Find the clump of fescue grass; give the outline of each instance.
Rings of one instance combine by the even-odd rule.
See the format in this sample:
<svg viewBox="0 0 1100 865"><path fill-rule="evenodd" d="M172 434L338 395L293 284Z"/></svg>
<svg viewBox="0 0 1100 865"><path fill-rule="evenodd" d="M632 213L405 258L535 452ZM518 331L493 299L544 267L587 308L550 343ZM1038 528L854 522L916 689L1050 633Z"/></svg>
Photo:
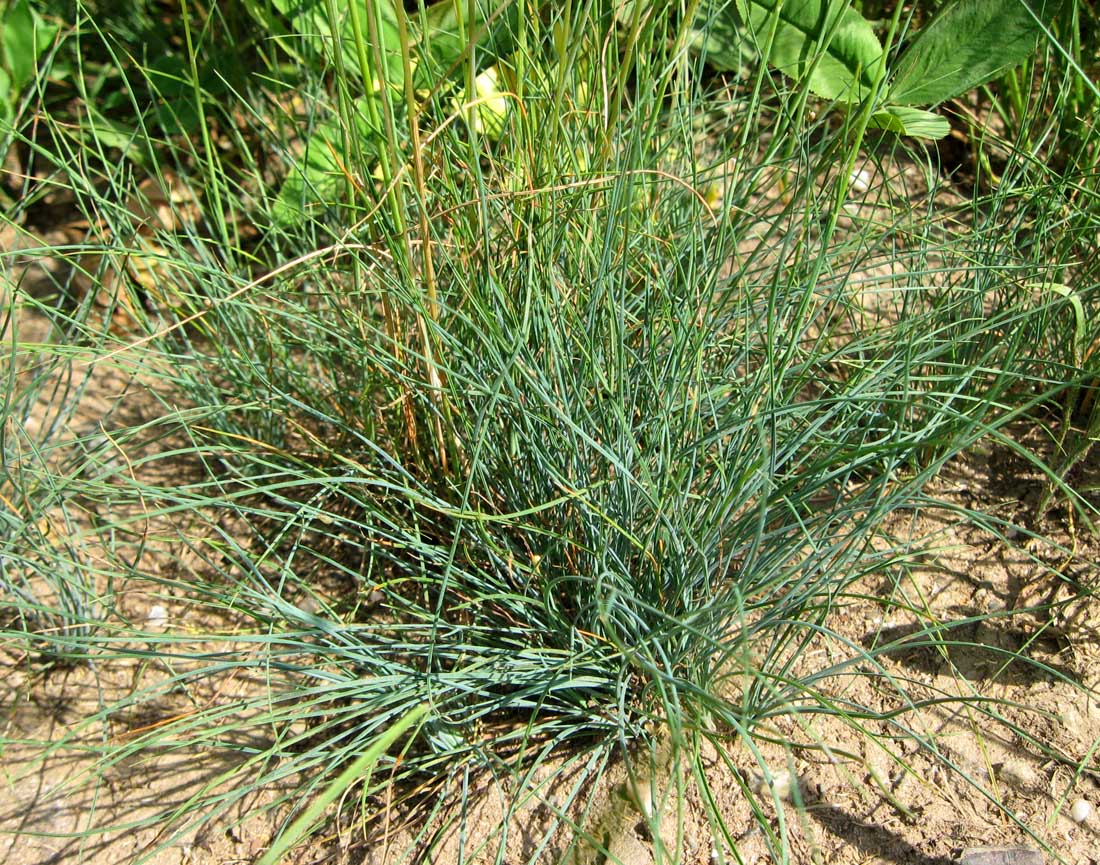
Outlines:
<svg viewBox="0 0 1100 865"><path fill-rule="evenodd" d="M343 196L295 221L282 213L263 160L293 166L306 131L279 118L279 89L259 86L203 110L237 135L230 155L179 140L142 158L155 175L169 158L206 207L138 246L128 200L136 185L84 142L54 168L95 216L88 247L156 263L156 284L133 287L134 333L102 335L87 304L66 315L83 341L54 351L142 366L162 399L188 403L161 423L185 434L188 443L165 454L142 453L149 425L112 430L113 441L132 442L109 495L141 503L140 520L183 514L208 528L187 541L208 569L201 582L146 574L248 621L262 652L215 659L187 650L213 676L235 667L263 671L271 685L239 723L240 707L204 709L103 750L103 767L154 744L214 743L216 731L241 723L277 730L273 746L240 756L232 771L161 820L174 831L224 812L233 801L271 780L302 772L299 804L414 706L430 706L422 727L366 784L363 801L382 808L382 791L442 790L474 766L515 777L563 755L587 754L590 785L616 755L703 736L724 749L775 716L831 713L856 725L873 709L830 701L827 681L885 652L861 650L815 674L797 663L830 628L830 612L855 582L902 554L873 547L888 514L920 505L922 488L946 460L1063 389L1079 367L1059 381L1036 351L1063 314L1063 298L1033 288L1062 276L1045 256L1062 251L1053 211L1017 201L1051 245L1013 246L1014 230L988 218L1012 193L973 204L965 229L942 231L935 168L924 151L878 145L882 165L913 164L926 180L923 211L885 190L836 203L833 182L851 144L845 124L809 118L803 96L764 69L749 83L712 81L670 10L573 6L522 19L517 61L531 75L499 138L479 134L463 104L470 84L442 82L417 111L418 152L408 118L393 109L382 154L390 187L375 181L377 153L351 147ZM137 657L136 631L104 612L93 628L68 632L60 654L103 663ZM123 548L144 544L134 521L109 513L80 537L115 540L117 557L96 576L125 580ZM310 111L338 117L354 73L340 70L334 96L316 68L287 83L318 97ZM169 484L147 480L142 465L172 459L199 470L198 480ZM348 592L308 609L300 599L318 592L320 574ZM75 481L82 496L104 500L104 486ZM27 500L41 487L8 472ZM173 640L141 644L171 660ZM69 131L47 115L42 122L64 143ZM35 535L28 546L41 556L52 542ZM564 56L554 49L555 28L568 34ZM767 832L777 862L787 842ZM569 814L548 831L570 831Z"/></svg>

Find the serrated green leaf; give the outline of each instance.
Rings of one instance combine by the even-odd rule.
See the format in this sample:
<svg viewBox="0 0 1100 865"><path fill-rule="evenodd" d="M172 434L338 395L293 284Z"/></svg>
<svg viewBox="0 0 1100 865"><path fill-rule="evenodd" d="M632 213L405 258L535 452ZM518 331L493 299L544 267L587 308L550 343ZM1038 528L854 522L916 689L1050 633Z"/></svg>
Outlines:
<svg viewBox="0 0 1100 865"><path fill-rule="evenodd" d="M935 105L973 89L1021 63L1034 53L1044 24L1049 24L1058 13L1063 0L1030 0L1030 6L1023 0L955 0L936 14L932 21L917 33L898 61L889 95L891 103L902 105Z"/></svg>
<svg viewBox="0 0 1100 865"><path fill-rule="evenodd" d="M935 140L945 137L950 131L950 125L946 118L929 111L902 106L889 106L883 110L874 113L867 126L892 131L896 134Z"/></svg>
<svg viewBox="0 0 1100 865"><path fill-rule="evenodd" d="M796 80L805 83L813 93L825 98L845 102L857 102L869 96L876 86L882 54L882 47L871 26L846 0L737 0L736 6L742 19L743 29L755 48L769 63ZM733 16L735 7L712 2L705 10L708 16Z"/></svg>

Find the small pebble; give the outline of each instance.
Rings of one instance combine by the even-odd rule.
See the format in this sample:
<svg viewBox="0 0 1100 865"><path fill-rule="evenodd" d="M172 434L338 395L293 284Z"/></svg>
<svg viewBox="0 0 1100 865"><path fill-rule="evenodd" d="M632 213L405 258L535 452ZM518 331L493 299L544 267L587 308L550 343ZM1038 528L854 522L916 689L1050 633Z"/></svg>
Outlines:
<svg viewBox="0 0 1100 865"><path fill-rule="evenodd" d="M1020 760L1008 760L1001 767L999 775L1001 779L1016 787L1026 789L1034 788L1037 784L1038 780L1036 772L1027 762Z"/></svg>
<svg viewBox="0 0 1100 865"><path fill-rule="evenodd" d="M752 792L759 796L771 796L773 789L775 796L784 801L793 801L792 789L797 782L789 771L782 771L771 776L770 780L760 773L754 773L751 786Z"/></svg>
<svg viewBox="0 0 1100 865"><path fill-rule="evenodd" d="M866 167L852 173L850 184L853 191L861 194L867 192L870 188L872 180L871 172Z"/></svg>
<svg viewBox="0 0 1100 865"><path fill-rule="evenodd" d="M1044 859L1042 853L1031 848L1023 847L979 847L965 849L959 859L960 865L1044 865Z"/></svg>
<svg viewBox="0 0 1100 865"><path fill-rule="evenodd" d="M1084 799L1078 799L1073 804L1071 808L1071 816L1074 821L1080 824L1086 822L1092 814L1093 810L1091 803Z"/></svg>
<svg viewBox="0 0 1100 865"><path fill-rule="evenodd" d="M147 615L146 622L147 626L152 629L158 629L163 628L167 625L168 619L168 612L165 606L159 604L155 604L149 608Z"/></svg>
<svg viewBox="0 0 1100 865"><path fill-rule="evenodd" d="M648 818L653 817L653 809L651 785L649 779L643 778L637 778L632 781L628 781L625 786L625 792L628 799L641 814Z"/></svg>

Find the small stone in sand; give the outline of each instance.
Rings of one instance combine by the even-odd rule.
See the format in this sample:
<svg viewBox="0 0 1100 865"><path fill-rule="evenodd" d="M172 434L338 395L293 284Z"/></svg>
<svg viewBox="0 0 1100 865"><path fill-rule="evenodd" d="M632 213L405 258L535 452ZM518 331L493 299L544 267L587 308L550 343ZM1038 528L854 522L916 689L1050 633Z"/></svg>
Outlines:
<svg viewBox="0 0 1100 865"><path fill-rule="evenodd" d="M149 628L154 629L160 629L166 627L168 620L168 612L165 606L159 604L155 604L150 607L147 614L146 623Z"/></svg>

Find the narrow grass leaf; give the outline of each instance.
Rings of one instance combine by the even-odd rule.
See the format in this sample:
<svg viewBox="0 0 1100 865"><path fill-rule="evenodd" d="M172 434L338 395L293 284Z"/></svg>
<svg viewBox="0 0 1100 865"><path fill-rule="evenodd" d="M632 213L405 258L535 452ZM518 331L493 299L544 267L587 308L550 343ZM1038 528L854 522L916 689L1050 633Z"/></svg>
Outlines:
<svg viewBox="0 0 1100 865"><path fill-rule="evenodd" d="M293 846L313 831L321 822L324 810L341 796L346 789L369 773L382 754L408 729L423 718L430 708L427 704L422 704L408 711L381 735L316 798L260 859L256 865L276 865Z"/></svg>

